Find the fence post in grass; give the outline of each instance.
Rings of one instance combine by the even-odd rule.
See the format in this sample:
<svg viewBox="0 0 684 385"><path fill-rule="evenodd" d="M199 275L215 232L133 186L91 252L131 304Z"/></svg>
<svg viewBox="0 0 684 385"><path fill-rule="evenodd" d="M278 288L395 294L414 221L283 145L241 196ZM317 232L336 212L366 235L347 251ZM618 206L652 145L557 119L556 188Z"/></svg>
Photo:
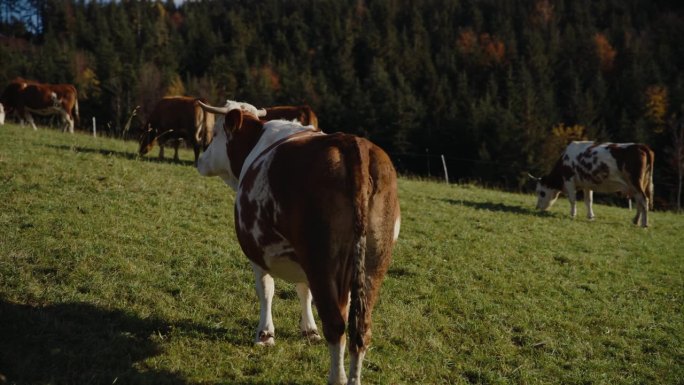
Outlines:
<svg viewBox="0 0 684 385"><path fill-rule="evenodd" d="M93 137L96 137L96 119L94 116L92 119L92 123Z"/></svg>
<svg viewBox="0 0 684 385"><path fill-rule="evenodd" d="M442 154L441 153L441 158L443 166L445 178L446 184L449 184L449 180L447 168L444 155Z"/></svg>

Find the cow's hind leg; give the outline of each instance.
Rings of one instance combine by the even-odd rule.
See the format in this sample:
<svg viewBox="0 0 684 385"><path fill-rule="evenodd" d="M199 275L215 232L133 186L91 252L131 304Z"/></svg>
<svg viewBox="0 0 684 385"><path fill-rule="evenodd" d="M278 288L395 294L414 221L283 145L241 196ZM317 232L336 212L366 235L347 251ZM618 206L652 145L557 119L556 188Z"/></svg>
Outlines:
<svg viewBox="0 0 684 385"><path fill-rule="evenodd" d="M587 211L587 218L592 221L595 217L593 210L592 203L593 205L593 191L589 189L584 189L584 200Z"/></svg>
<svg viewBox="0 0 684 385"><path fill-rule="evenodd" d="M324 336L328 344L331 360L331 364L328 379L328 384L337 385L342 385L347 384L347 378L344 367L344 356L346 345L346 337L345 333L346 323L344 317L347 311L348 303L348 294L340 295L333 282L321 280L319 276L317 280L310 280L311 288L318 311L322 323Z"/></svg>
<svg viewBox="0 0 684 385"><path fill-rule="evenodd" d="M162 160L164 159L164 145L161 143L159 143L160 150L159 151L159 159Z"/></svg>
<svg viewBox="0 0 684 385"><path fill-rule="evenodd" d="M272 301L274 293L274 281L272 277L256 264L252 263L253 270L255 275L256 287L257 294L260 302L260 321L256 333L256 337L255 344L265 346L273 346L275 343L275 330L272 318Z"/></svg>
<svg viewBox="0 0 684 385"><path fill-rule="evenodd" d="M312 297L308 285L305 283L297 283L296 288L300 303L302 314L301 312L300 328L302 336L312 342L316 342L321 340L321 336L318 332L315 321L313 317L312 306Z"/></svg>
<svg viewBox="0 0 684 385"><path fill-rule="evenodd" d="M648 227L648 199L643 191L641 191L635 194L636 208L636 215L633 220L633 222L636 226L640 222L641 227Z"/></svg>

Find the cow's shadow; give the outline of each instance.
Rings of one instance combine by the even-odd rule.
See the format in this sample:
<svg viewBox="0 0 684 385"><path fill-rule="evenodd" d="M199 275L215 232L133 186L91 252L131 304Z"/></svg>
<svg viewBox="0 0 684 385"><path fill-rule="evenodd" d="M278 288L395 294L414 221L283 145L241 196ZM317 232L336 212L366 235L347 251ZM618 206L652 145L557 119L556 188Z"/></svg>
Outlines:
<svg viewBox="0 0 684 385"><path fill-rule="evenodd" d="M189 160L184 160L182 159L177 161L170 157L165 157L164 159L160 159L156 156L152 155L148 156L141 156L135 153L104 149L91 148L78 146L56 145L47 145L47 147L56 148L56 149L84 153L98 154L106 156L113 156L124 159L131 160L136 160L146 162L160 163L179 164L183 165L194 166L194 162Z"/></svg>
<svg viewBox="0 0 684 385"><path fill-rule="evenodd" d="M200 325L188 323L169 323L159 319L140 317L130 312L104 309L85 303L69 303L50 305L30 305L13 303L0 299L0 371L8 383L107 384L115 383L128 384L144 383L149 384L187 384L186 380L176 373L146 367L141 371L139 363L146 359L160 354L162 349L158 342L173 329L182 328L184 333L200 333L211 338L220 338L224 331L211 329Z"/></svg>
<svg viewBox="0 0 684 385"><path fill-rule="evenodd" d="M550 212L541 211L531 208L516 206L495 202L479 202L466 200L450 199L438 199L441 201L454 205L470 207L476 209L497 212L501 212L542 217L552 216Z"/></svg>

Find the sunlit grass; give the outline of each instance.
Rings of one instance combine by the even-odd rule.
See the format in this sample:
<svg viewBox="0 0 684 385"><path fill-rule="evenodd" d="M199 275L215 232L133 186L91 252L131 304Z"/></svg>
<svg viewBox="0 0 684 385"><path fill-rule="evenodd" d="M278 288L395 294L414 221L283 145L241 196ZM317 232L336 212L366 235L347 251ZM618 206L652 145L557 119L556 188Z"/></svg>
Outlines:
<svg viewBox="0 0 684 385"><path fill-rule="evenodd" d="M298 337L298 303L292 285L277 280L274 314L278 344L270 350L251 345L259 314L251 270L235 239L232 214L233 194L218 178L203 178L191 167L192 153L183 150L180 164L137 156L135 143L43 129L36 132L11 125L0 127L0 371L11 384L46 383L307 384L325 383L329 356L324 344L310 345ZM534 197L479 188L403 179L399 183L402 212L402 231L374 318L373 345L364 367L365 382L383 384L677 384L684 378L683 312L684 288L684 217L671 213L653 212L650 229L630 225L634 210L597 205L595 221L568 218L568 202L560 201L548 215L533 211Z"/></svg>

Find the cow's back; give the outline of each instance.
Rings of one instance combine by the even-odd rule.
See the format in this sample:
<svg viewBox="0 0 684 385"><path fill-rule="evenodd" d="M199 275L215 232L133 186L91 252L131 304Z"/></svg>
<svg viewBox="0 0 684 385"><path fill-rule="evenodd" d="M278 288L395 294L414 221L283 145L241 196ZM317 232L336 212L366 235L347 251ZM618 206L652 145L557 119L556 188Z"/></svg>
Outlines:
<svg viewBox="0 0 684 385"><path fill-rule="evenodd" d="M294 247L316 247L306 243L318 238L321 246L331 245L339 253L333 257L348 256L354 235L354 197L359 189L365 189L368 194L368 255L381 255L380 258L368 258L368 266L383 270L387 267L395 230L395 221L399 214L396 192L396 172L387 154L368 140L345 134L335 134L327 135L313 134L281 145L275 152L268 173L274 199L278 203L284 218L295 218L295 223L279 223L276 216L275 221L279 231L292 241ZM363 168L362 173L368 176L368 180L355 180L355 166Z"/></svg>

